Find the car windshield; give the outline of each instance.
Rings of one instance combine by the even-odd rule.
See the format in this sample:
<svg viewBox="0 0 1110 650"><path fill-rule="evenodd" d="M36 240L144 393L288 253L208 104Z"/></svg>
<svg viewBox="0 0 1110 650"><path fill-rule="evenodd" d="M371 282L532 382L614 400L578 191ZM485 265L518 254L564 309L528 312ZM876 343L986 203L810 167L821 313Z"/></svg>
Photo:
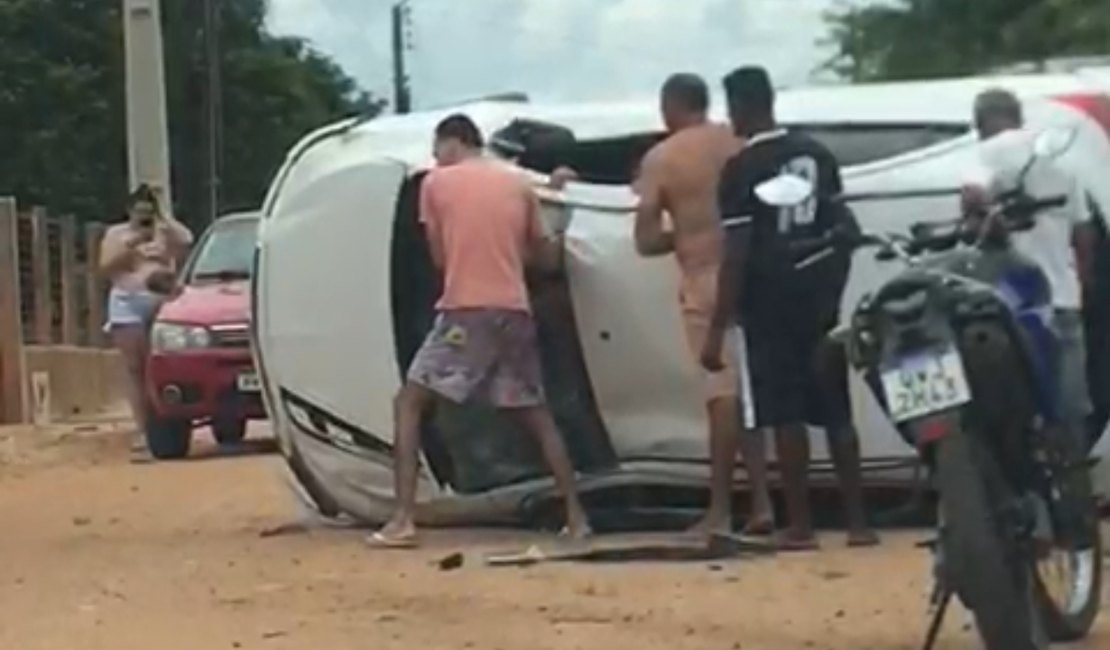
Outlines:
<svg viewBox="0 0 1110 650"><path fill-rule="evenodd" d="M215 224L214 228L203 241L190 271L189 281L249 279L251 273L258 223L257 219L236 219Z"/></svg>

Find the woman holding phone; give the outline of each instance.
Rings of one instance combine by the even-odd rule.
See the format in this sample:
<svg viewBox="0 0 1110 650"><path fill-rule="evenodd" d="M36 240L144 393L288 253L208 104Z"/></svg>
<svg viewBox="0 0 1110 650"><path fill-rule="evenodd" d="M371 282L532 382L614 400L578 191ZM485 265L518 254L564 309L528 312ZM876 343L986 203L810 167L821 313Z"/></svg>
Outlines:
<svg viewBox="0 0 1110 650"><path fill-rule="evenodd" d="M182 224L161 210L157 196L150 186L143 183L128 196L126 221L109 227L100 245L99 270L112 283L108 297L106 331L123 358L126 371L125 384L128 399L136 427L131 449L133 462L144 462L150 460L144 437L146 425L145 367L149 349L149 330L160 303L173 291L175 271L193 241L192 233Z"/></svg>

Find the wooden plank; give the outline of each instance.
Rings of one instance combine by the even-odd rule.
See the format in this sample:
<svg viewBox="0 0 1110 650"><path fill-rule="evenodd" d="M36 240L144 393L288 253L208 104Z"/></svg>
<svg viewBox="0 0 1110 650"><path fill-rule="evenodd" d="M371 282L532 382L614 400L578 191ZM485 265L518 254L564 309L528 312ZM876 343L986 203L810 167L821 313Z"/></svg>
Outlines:
<svg viewBox="0 0 1110 650"><path fill-rule="evenodd" d="M45 208L35 207L29 215L32 233L31 248L32 284L32 295L34 299L33 326L34 343L45 345L53 344L53 312L48 224Z"/></svg>
<svg viewBox="0 0 1110 650"><path fill-rule="evenodd" d="M88 308L86 325L87 337L86 344L93 347L101 347L105 345L105 337L103 331L103 327L105 319L105 285L99 271L99 254L100 244L106 230L105 225L100 223L86 223L84 233L85 256L87 261L84 290L86 291Z"/></svg>
<svg viewBox="0 0 1110 650"><path fill-rule="evenodd" d="M79 282L76 259L77 235L77 224L74 215L66 215L60 218L60 236L59 241L61 305L62 341L64 345L79 345L80 328L76 290Z"/></svg>
<svg viewBox="0 0 1110 650"><path fill-rule="evenodd" d="M24 422L26 411L26 397L23 378L25 367L23 343L20 283L19 278L18 221L17 208L13 198L0 198L0 423L12 424Z"/></svg>
<svg viewBox="0 0 1110 650"><path fill-rule="evenodd" d="M648 534L650 535L613 536L596 540L572 541L564 540L552 548L546 549L533 545L524 550L518 550L488 554L485 558L486 565L494 567L511 566L527 566L548 562L626 563L631 562L701 562L730 559L748 555L766 555L774 553L775 549L768 540L732 535L714 535L707 541L671 535Z"/></svg>

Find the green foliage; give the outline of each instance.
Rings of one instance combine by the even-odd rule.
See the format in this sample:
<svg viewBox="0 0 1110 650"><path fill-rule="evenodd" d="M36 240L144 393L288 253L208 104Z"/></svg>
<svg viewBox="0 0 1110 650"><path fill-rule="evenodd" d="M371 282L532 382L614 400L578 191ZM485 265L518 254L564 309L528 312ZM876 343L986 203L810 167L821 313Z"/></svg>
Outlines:
<svg viewBox="0 0 1110 650"><path fill-rule="evenodd" d="M119 212L126 187L126 141L121 0L0 0L0 195L14 194L22 205L45 205L54 213L70 212L86 219L110 219ZM333 61L315 51L300 39L269 35L264 27L266 0L220 0L221 71L223 83L223 172L220 207L227 209L257 206L287 149L307 131L347 115L380 111L383 105L362 91ZM206 73L202 3L196 0L162 0L167 90L175 200L178 214L200 226L205 212Z"/></svg>
<svg viewBox="0 0 1110 650"><path fill-rule="evenodd" d="M843 77L856 81L929 78L973 74L1016 63L1038 63L1056 57L1110 53L1110 10L1104 0L890 0L870 3L846 2L827 14L831 30L830 40L837 53L826 66Z"/></svg>

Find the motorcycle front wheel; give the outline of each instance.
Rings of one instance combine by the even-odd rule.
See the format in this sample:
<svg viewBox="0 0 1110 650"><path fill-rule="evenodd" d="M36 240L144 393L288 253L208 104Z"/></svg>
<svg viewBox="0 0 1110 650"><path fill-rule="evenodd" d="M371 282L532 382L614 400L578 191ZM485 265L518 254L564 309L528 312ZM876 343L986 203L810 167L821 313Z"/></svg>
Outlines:
<svg viewBox="0 0 1110 650"><path fill-rule="evenodd" d="M1004 479L986 448L968 432L956 431L937 443L934 476L940 497L945 581L974 616L986 650L1047 650L1048 644L1035 606L1030 563L1026 554L1019 549L1014 535L1007 531L1004 512L1012 497Z"/></svg>

